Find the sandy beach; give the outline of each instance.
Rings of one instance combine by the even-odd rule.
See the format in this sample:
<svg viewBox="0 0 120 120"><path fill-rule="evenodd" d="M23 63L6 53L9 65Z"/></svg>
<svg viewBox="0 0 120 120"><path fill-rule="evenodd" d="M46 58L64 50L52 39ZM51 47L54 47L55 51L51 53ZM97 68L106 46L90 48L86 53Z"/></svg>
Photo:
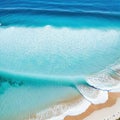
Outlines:
<svg viewBox="0 0 120 120"><path fill-rule="evenodd" d="M63 120L95 120L97 117L97 120L115 120L119 118L120 116L120 92L115 92L117 93L110 92L109 94L109 98L106 103L101 104L97 105L93 105L93 104L83 113L79 115L75 116L69 116L65 117L65 119Z"/></svg>

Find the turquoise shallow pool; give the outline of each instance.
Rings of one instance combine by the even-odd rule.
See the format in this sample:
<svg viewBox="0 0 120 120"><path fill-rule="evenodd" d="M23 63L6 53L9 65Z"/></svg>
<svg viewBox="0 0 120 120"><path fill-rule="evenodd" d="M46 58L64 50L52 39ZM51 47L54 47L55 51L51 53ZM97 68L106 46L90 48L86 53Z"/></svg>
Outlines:
<svg viewBox="0 0 120 120"><path fill-rule="evenodd" d="M73 76L88 75L92 73L98 72L118 60L120 55L120 46L119 48L120 42L120 33L119 29L97 29L93 28L89 29L82 29L60 28L56 28L49 26L44 26L46 27L34 28L17 27L1 28L0 31L0 40L1 38L0 47L1 45L0 49L1 55L0 53L1 60L0 69L4 71L20 73L21 74L26 74L42 76Z"/></svg>

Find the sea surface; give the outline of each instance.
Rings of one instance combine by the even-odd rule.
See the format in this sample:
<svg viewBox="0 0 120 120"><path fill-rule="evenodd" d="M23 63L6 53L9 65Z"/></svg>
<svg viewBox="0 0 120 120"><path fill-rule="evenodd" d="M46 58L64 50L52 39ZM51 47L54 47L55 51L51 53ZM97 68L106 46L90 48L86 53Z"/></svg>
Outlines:
<svg viewBox="0 0 120 120"><path fill-rule="evenodd" d="M100 103L93 98L99 94L98 90L102 94L100 90L106 91L120 88L120 17L120 0L0 0L0 120L24 120L32 118L39 112L39 118L41 120L53 119L52 117L58 116L66 111L67 111L60 119L56 118L56 120L60 120L67 115L74 115L74 113L66 110L72 110L72 107L59 107L55 109L55 106L64 103L69 100L77 98L82 99L80 103L82 104L83 99L87 100L87 105L90 103ZM54 112L58 110L58 114ZM41 118L40 117L43 114Z"/></svg>

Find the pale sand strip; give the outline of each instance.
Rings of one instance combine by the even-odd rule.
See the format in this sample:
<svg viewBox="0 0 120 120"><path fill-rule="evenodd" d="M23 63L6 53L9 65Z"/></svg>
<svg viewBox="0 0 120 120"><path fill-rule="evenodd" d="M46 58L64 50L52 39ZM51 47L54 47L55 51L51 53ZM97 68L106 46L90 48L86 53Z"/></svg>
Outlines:
<svg viewBox="0 0 120 120"><path fill-rule="evenodd" d="M119 118L120 116L120 97L118 100L117 98L116 104L111 107L108 107L97 111L92 113L91 115L84 119L85 120L95 120L97 117L97 120L115 120Z"/></svg>
<svg viewBox="0 0 120 120"><path fill-rule="evenodd" d="M108 116L109 118L111 117L115 117L114 114L118 114L119 111L120 112L120 96L120 92L117 93L109 93L109 98L106 103L97 105L93 105L93 104L86 110L87 111L81 114L76 116L68 116L63 120L97 120L95 119L100 120L116 120L114 119L106 119L106 116L103 116L103 115L105 112L106 110L106 113L110 110L109 114L112 114ZM98 117L98 114L100 116ZM99 118L100 118L101 119L97 119ZM120 114L119 112L119 115L120 115ZM117 117L120 117L120 116L119 116Z"/></svg>

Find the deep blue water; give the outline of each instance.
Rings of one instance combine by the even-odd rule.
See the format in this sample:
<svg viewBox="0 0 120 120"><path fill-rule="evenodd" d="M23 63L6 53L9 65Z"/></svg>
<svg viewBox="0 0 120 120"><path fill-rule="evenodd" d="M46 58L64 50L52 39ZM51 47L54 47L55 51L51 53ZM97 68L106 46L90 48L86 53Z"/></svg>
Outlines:
<svg viewBox="0 0 120 120"><path fill-rule="evenodd" d="M120 26L119 22L120 18L120 1L118 0L110 0L112 1L106 0L64 0L66 1L58 0L51 0L53 1L47 0L33 0L35 1L29 0L3 0L5 1L0 0L0 23L4 26L15 25L20 26L18 25L27 26L42 26L49 25L58 26L81 27L102 27L106 26L109 27Z"/></svg>

